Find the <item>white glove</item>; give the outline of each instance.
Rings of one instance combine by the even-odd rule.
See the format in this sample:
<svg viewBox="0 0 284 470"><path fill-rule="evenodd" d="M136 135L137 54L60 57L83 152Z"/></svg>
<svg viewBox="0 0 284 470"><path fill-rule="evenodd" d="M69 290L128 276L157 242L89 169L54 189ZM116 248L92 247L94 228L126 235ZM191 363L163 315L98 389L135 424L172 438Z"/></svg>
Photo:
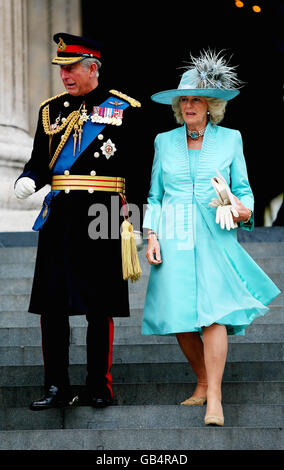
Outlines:
<svg viewBox="0 0 284 470"><path fill-rule="evenodd" d="M36 187L35 183L33 179L28 177L21 177L16 183L14 191L16 196L18 199L22 199L26 198L35 192Z"/></svg>
<svg viewBox="0 0 284 470"><path fill-rule="evenodd" d="M233 229L238 227L238 224L234 222L232 214L236 217L239 215L236 209L231 205L220 205L217 207L216 216L216 223L219 223L222 230L226 227L227 230Z"/></svg>
<svg viewBox="0 0 284 470"><path fill-rule="evenodd" d="M232 213L235 217L238 217L239 215L236 209L231 205L223 205L218 199L214 198L213 198L209 204L211 207L215 207L217 208L216 213L216 223L220 223L220 228L224 229L226 225L227 230L233 229L238 227L238 224L233 221Z"/></svg>

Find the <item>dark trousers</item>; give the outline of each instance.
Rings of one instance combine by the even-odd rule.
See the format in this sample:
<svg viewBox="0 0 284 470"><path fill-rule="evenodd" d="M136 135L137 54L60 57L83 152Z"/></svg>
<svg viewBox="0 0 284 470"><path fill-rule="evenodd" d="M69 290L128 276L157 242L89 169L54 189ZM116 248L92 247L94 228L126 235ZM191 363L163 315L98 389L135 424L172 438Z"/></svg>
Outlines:
<svg viewBox="0 0 284 470"><path fill-rule="evenodd" d="M86 383L89 389L92 394L100 397L113 398L111 369L112 365L113 341L113 334L114 330L112 317L96 317L93 315L86 315L88 323L86 340L87 346L87 374ZM47 390L52 384L63 389L70 387L70 383L68 370L69 366L70 328L68 315L41 315L42 347L43 356L45 387Z"/></svg>

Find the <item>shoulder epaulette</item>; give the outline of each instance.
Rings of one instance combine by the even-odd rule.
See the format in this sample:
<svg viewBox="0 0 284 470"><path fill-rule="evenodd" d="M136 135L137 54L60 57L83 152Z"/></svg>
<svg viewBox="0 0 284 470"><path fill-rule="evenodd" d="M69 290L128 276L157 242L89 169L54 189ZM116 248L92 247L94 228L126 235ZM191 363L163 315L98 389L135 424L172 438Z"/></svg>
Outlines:
<svg viewBox="0 0 284 470"><path fill-rule="evenodd" d="M141 103L135 99L121 92L111 89L113 90L109 90L110 93L119 97L124 100L129 102L133 107L141 107Z"/></svg>
<svg viewBox="0 0 284 470"><path fill-rule="evenodd" d="M67 92L63 92L63 93L56 95L42 102L40 106L41 107L58 98L67 94L68 94Z"/></svg>

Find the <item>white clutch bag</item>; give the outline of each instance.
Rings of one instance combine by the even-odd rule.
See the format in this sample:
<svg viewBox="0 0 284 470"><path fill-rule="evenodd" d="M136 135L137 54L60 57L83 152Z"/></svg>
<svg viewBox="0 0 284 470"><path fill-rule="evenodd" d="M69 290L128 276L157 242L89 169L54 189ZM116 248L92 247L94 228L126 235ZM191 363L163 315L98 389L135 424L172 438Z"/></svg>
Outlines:
<svg viewBox="0 0 284 470"><path fill-rule="evenodd" d="M211 182L221 204L223 205L227 205L231 204L234 208L236 204L230 189L226 181L218 171L217 172L218 176L211 178Z"/></svg>
<svg viewBox="0 0 284 470"><path fill-rule="evenodd" d="M236 217L239 215L236 209L236 204L232 193L226 181L218 171L217 172L218 176L211 178L211 182L214 189L217 195L218 199L214 198L212 200L209 204L212 207L216 207L216 223L219 223L221 228L223 229L226 227L227 230L233 229L238 227L238 224L234 222L232 214Z"/></svg>

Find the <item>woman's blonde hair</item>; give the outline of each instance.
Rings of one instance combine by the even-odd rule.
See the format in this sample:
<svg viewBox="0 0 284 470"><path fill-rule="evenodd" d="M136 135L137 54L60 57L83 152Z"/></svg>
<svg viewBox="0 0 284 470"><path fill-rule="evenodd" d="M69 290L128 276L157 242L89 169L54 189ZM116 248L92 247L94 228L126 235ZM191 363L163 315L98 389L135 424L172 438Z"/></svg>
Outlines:
<svg viewBox="0 0 284 470"><path fill-rule="evenodd" d="M214 125L220 123L224 117L226 105L227 105L227 101L218 98L210 97L204 97L206 100L208 105L208 109L210 116L209 115L210 122ZM180 97L178 96L173 99L172 103L172 107L176 121L180 124L184 124L184 120L182 114L180 106Z"/></svg>

